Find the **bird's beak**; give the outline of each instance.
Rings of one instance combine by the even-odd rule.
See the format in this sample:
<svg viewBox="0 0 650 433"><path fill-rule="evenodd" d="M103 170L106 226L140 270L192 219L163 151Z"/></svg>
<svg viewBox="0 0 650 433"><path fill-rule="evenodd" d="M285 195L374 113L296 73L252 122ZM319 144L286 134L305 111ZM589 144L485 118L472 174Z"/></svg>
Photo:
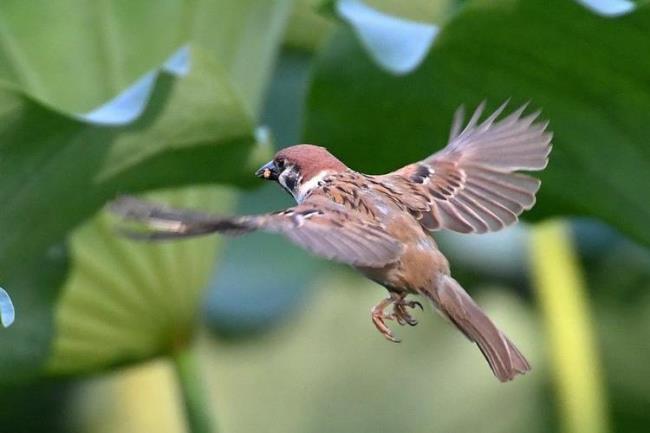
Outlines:
<svg viewBox="0 0 650 433"><path fill-rule="evenodd" d="M255 176L268 180L277 180L279 175L278 170L274 162L275 161L271 161L261 167L255 172Z"/></svg>

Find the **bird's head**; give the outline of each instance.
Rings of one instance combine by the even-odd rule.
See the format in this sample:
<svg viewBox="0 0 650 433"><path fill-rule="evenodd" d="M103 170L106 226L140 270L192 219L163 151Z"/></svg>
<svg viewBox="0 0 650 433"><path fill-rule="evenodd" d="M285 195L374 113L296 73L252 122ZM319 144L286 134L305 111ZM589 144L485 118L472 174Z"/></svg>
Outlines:
<svg viewBox="0 0 650 433"><path fill-rule="evenodd" d="M299 202L314 188L323 177L329 174L349 170L346 166L323 147L306 144L293 146L280 150L271 161L261 167L254 175L267 180L276 181Z"/></svg>

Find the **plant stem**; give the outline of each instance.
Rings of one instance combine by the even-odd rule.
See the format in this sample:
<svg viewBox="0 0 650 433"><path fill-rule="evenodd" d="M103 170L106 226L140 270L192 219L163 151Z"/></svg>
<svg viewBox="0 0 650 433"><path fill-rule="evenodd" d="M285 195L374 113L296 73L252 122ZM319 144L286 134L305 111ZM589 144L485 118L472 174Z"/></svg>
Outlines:
<svg viewBox="0 0 650 433"><path fill-rule="evenodd" d="M571 240L568 224L557 221L537 225L533 230L531 246L532 272L539 302L545 325L548 340L547 348L550 358L551 372L558 397L560 416L564 433L604 433L608 431L608 422L606 398L594 328L581 270Z"/></svg>
<svg viewBox="0 0 650 433"><path fill-rule="evenodd" d="M172 354L174 368L179 386L180 393L183 401L185 416L189 433L216 433L216 427L212 416L212 412L208 397L202 381L194 354L189 347L182 347Z"/></svg>

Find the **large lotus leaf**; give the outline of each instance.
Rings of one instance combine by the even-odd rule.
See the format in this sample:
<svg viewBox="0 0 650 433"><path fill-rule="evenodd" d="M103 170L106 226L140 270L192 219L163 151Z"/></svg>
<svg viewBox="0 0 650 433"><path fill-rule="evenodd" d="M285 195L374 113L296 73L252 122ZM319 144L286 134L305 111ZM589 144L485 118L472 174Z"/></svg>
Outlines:
<svg viewBox="0 0 650 433"><path fill-rule="evenodd" d="M226 72L203 50L191 49L191 70L182 78L162 72L156 80L148 103L140 117L132 123L114 126L93 124L56 111L13 89L0 88L1 123L0 132L0 196L4 203L0 216L3 235L0 241L0 273L3 287L11 291L19 320L1 335L3 349L0 353L0 378L10 380L37 371L47 358L52 337L52 305L67 274L65 247L51 247L62 242L68 232L118 193L194 183L219 182L245 184L258 164L252 122L243 105L229 84ZM115 267L116 275L124 271Z"/></svg>
<svg viewBox="0 0 650 433"><path fill-rule="evenodd" d="M74 232L70 239L70 254L71 268L56 304L53 348L47 359L47 369L53 373L69 373L92 370L123 362L142 359L173 350L187 343L196 327L201 296L211 275L220 238L214 236L174 242L158 243L135 242L115 236L115 219L102 212ZM153 195L151 199L181 207L228 213L234 202L234 193L214 186L195 187Z"/></svg>
<svg viewBox="0 0 650 433"><path fill-rule="evenodd" d="M491 109L510 97L512 108L531 100L531 109L541 108L555 136L549 167L541 174L543 185L533 215L576 214L598 216L641 242L650 243L648 187L650 183L650 147L647 142L650 135L650 57L640 54L650 52L650 5L641 3L633 13L617 18L603 17L573 1L499 1L470 1L441 29L429 53L417 70L407 76L396 76L384 71L371 60L350 28L341 24L317 60L309 99L305 140L327 146L354 168L369 172L384 172L428 155L445 144L454 110L462 104L471 109L486 98Z"/></svg>
<svg viewBox="0 0 650 433"><path fill-rule="evenodd" d="M230 87L220 67L200 51L194 50L192 54L192 70L186 78L179 79L164 73L159 76L149 104L142 115L133 123L121 126L102 126L75 119L45 107L17 91L0 88L0 99L5 109L0 115L0 170L3 174L0 186L0 195L4 203L0 217L0 224L5 233L0 240L0 263L10 263L28 259L37 252L63 238L66 231L88 217L104 202L120 191L139 190L186 183L215 182L245 183L251 178L250 171L257 165L251 158L254 142L252 123Z"/></svg>
<svg viewBox="0 0 650 433"><path fill-rule="evenodd" d="M211 53L226 70L227 75L251 113L257 112L274 53L282 36L283 25L288 16L291 2L287 0L199 0L195 1L173 0L105 0L97 1L75 0L33 0L28 2L8 1L0 3L0 78L17 84L31 95L69 112L84 112L109 99L130 85L137 78L162 62L173 51L189 42L195 42Z"/></svg>
<svg viewBox="0 0 650 433"><path fill-rule="evenodd" d="M0 212L0 222L4 235L0 243L0 282L12 295L20 321L1 336L0 381L13 381L40 372L47 363L53 371L74 371L126 360L124 345L116 345L115 355L86 359L63 350L70 338L56 332L56 356L52 357L54 313L60 330L68 323L84 324L55 307L63 284L68 281L63 299L69 299L68 283L79 273L77 255L71 272L65 237L72 229L118 193L194 183L218 182L242 185L253 179L250 174L270 149L255 146L253 114L257 111L288 12L289 1L227 0L185 2L177 0L131 2L115 0L88 3L80 0L37 1L31 2L5 2L0 5L0 79L8 83L0 86L0 170L0 194L6 203ZM181 46L191 47L179 51L160 74L154 69ZM143 346L134 359L163 349L152 343ZM151 264L144 260L142 272L151 272ZM115 276L129 272L113 266ZM176 269L180 276L194 271ZM78 330L91 335L91 328Z"/></svg>

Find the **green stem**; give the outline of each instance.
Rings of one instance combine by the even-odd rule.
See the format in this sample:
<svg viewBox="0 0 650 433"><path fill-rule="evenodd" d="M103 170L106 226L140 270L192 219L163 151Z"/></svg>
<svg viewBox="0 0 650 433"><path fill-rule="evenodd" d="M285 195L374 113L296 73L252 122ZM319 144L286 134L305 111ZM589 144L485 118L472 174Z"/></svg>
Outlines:
<svg viewBox="0 0 650 433"><path fill-rule="evenodd" d="M172 355L174 368L179 386L184 408L189 433L215 433L217 430L213 419L211 406L200 374L194 354L189 347L183 347L178 350Z"/></svg>
<svg viewBox="0 0 650 433"><path fill-rule="evenodd" d="M551 374L558 397L560 417L564 433L605 433L609 430L605 392L594 328L581 270L572 244L569 228L564 222L552 221L534 227L532 235L531 252L532 273L548 339L547 348L551 364Z"/></svg>

